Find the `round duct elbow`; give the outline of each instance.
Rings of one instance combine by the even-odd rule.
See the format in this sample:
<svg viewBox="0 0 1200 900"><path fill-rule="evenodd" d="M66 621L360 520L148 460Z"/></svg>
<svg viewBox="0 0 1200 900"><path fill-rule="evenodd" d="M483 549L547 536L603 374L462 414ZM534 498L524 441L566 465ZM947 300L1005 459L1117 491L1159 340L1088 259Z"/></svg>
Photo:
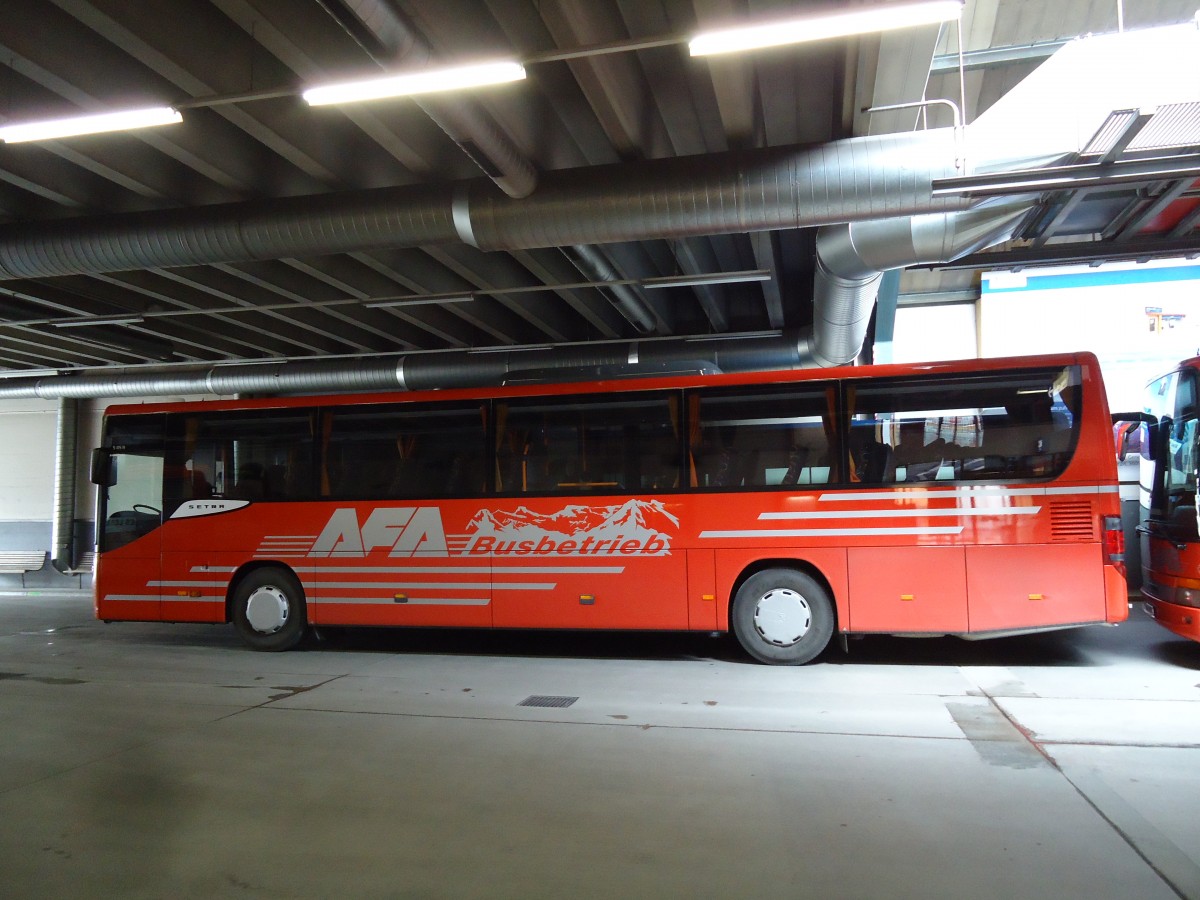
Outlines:
<svg viewBox="0 0 1200 900"><path fill-rule="evenodd" d="M815 278L814 315L811 343L812 360L819 367L829 367L849 364L855 360L861 351L872 314L882 272L872 272L855 277L845 277L831 272L818 256Z"/></svg>
<svg viewBox="0 0 1200 900"><path fill-rule="evenodd" d="M827 226L818 231L816 242L816 272L814 284L813 356L820 366L842 365L852 362L861 352L883 272L913 265L946 262L1010 239L1033 206L1028 200L1005 200L965 210Z"/></svg>

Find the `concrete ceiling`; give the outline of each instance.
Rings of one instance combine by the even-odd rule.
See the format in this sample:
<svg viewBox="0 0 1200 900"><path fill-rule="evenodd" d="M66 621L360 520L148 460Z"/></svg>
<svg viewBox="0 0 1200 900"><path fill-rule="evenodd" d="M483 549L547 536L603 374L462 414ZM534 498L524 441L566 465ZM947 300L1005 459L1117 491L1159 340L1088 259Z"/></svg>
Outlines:
<svg viewBox="0 0 1200 900"><path fill-rule="evenodd" d="M555 54L685 36L711 24L858 4L764 0L344 0L5 0L0 26L0 124L149 104L202 102L170 127L33 144L0 144L0 241L60 220L131 216L141 213L466 181L486 177L476 159L499 153L515 178L493 189L536 193L538 177L557 170L602 167L597 186L620 190L620 165L912 130L921 123L914 112L864 114L863 107L964 96L970 122L1068 38L1117 29L1117 0L967 0L962 29L965 71L960 82L957 28L931 27L731 58L691 59L681 42L555 61ZM230 262L0 280L0 373L495 347L530 344L573 344L636 337L742 334L805 327L812 319L813 258L812 228L486 252L462 242ZM970 288L979 266L1018 261L1200 252L1194 178L1159 179L1102 190L1049 192L1017 241L946 274L921 273L904 282L913 293ZM529 62L526 82L474 92L470 99L394 100L336 108L310 108L297 96L301 86L375 73L404 61L513 56ZM1126 1L1125 28L1187 21L1195 14L1195 0ZM659 289L605 282L766 269L768 280ZM69 327L95 316L140 317L141 321ZM373 309L365 301L412 295L413 303ZM435 295L466 294L471 302L438 302ZM942 110L933 110L928 125L950 124ZM489 142L462 141L464 130Z"/></svg>

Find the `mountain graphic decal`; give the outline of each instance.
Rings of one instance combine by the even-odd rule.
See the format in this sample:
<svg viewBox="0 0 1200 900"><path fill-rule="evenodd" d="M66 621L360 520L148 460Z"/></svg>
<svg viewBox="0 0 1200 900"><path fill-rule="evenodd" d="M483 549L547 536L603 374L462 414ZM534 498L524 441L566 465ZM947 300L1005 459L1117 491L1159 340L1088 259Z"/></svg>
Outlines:
<svg viewBox="0 0 1200 900"><path fill-rule="evenodd" d="M618 555L668 555L673 534L678 530L678 519L658 501L629 500L620 505L606 506L569 505L552 514L537 513L522 505L513 511L481 510L469 522L466 553L593 556Z"/></svg>

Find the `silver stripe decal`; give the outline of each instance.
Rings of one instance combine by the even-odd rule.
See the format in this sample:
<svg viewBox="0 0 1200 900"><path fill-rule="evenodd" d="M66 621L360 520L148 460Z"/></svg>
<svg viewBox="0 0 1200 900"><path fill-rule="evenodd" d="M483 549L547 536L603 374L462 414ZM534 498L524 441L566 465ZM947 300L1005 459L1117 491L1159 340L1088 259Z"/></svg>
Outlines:
<svg viewBox="0 0 1200 900"><path fill-rule="evenodd" d="M910 528L902 527L806 529L761 529L738 531L705 531L700 533L699 538L764 538L856 536L961 534L964 526L931 526Z"/></svg>
<svg viewBox="0 0 1200 900"><path fill-rule="evenodd" d="M825 493L817 497L820 502L883 499L903 501L919 498L935 499L940 498L967 497L979 498L1058 495L1112 493L1120 488L1116 485L1096 485L1063 487L1003 488L984 486L943 490L915 488L907 485L897 485L895 489L857 492Z"/></svg>
<svg viewBox="0 0 1200 900"><path fill-rule="evenodd" d="M103 601L148 602L224 602L224 595L193 597L183 597L172 595L161 596L157 595L133 595L111 594L104 596Z"/></svg>
<svg viewBox="0 0 1200 900"><path fill-rule="evenodd" d="M491 566L483 565L444 566L440 567L414 566L316 566L294 566L294 571L303 574L336 573L341 574L456 574L477 573L488 575L492 572Z"/></svg>
<svg viewBox="0 0 1200 900"><path fill-rule="evenodd" d="M509 573L528 574L620 574L626 570L624 566L538 566L508 566L498 562L492 569L493 574L505 574Z"/></svg>
<svg viewBox="0 0 1200 900"><path fill-rule="evenodd" d="M759 520L838 519L862 518L927 517L964 516L993 516L1036 515L1042 507L1032 506L1028 507L994 508L978 507L958 507L942 509L896 509L874 510L847 510L832 512L764 512L759 515Z"/></svg>
<svg viewBox="0 0 1200 900"><path fill-rule="evenodd" d="M218 587L223 588L227 586L228 581L147 581L146 587Z"/></svg>
<svg viewBox="0 0 1200 900"><path fill-rule="evenodd" d="M201 565L199 566L193 566L190 571L194 573L232 573L236 571L236 567L225 567Z"/></svg>
<svg viewBox="0 0 1200 900"><path fill-rule="evenodd" d="M388 605L397 607L412 606L487 606L491 601L487 598L417 598L409 597L406 601L398 602L389 597L310 597L307 602L313 605L358 604Z"/></svg>
<svg viewBox="0 0 1200 900"><path fill-rule="evenodd" d="M305 574L331 573L350 574L460 574L477 572L485 575L510 573L519 574L621 574L625 567L621 566L599 567L551 566L512 566L456 565L439 567L415 566L295 566L294 571Z"/></svg>
<svg viewBox="0 0 1200 900"><path fill-rule="evenodd" d="M319 582L308 580L301 580L307 589L308 585L320 589L354 589L375 588L381 590L408 590L412 589L455 590L485 589L498 590L554 590L556 583L527 583L447 582L443 583L435 582Z"/></svg>

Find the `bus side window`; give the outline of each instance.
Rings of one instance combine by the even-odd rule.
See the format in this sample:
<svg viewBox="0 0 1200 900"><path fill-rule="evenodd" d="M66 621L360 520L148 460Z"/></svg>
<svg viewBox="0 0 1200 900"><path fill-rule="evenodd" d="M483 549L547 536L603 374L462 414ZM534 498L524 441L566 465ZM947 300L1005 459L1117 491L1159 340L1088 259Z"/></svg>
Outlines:
<svg viewBox="0 0 1200 900"><path fill-rule="evenodd" d="M444 477L447 493L451 496L468 496L482 493L484 487L482 455L465 452L458 452L448 457L449 462Z"/></svg>
<svg viewBox="0 0 1200 900"><path fill-rule="evenodd" d="M603 395L592 397L528 397L496 404L497 435L497 491L522 493L593 494L669 490L679 487L681 453L678 414L670 402L672 395L664 391L623 395Z"/></svg>
<svg viewBox="0 0 1200 900"><path fill-rule="evenodd" d="M899 439L894 448L894 457L898 480L909 482L919 482L936 480L947 457L947 446L945 440L939 437L931 441L926 440L927 422L925 418L901 421L898 427ZM899 474L903 469L903 479Z"/></svg>
<svg viewBox="0 0 1200 900"><path fill-rule="evenodd" d="M739 441L738 427L734 426L715 429L711 435L713 443L709 446L708 484L717 487L741 486L746 480L746 476L752 472L754 450L749 446L749 440Z"/></svg>
<svg viewBox="0 0 1200 900"><path fill-rule="evenodd" d="M525 450L526 438L521 432L510 427L497 432L496 467L496 490L502 492L519 490L521 483L521 471ZM501 414L505 413L507 408L500 406Z"/></svg>
<svg viewBox="0 0 1200 900"><path fill-rule="evenodd" d="M995 418L985 426L982 446L989 470L1026 477L1050 474L1064 467L1066 463L1059 457L1071 451L1072 431L1070 420L1063 410L1056 410L1054 402L1048 392L1037 392L1018 396L1006 404L1007 416Z"/></svg>
<svg viewBox="0 0 1200 900"><path fill-rule="evenodd" d="M879 423L871 422L864 424L852 423L850 441L851 479L866 484L877 484L894 481L896 476L896 464L892 446L876 436L881 427Z"/></svg>
<svg viewBox="0 0 1200 900"><path fill-rule="evenodd" d="M741 487L769 488L824 483L830 481L831 459L828 437L831 430L825 416L830 408L829 386L819 385L768 387L756 386L696 391L688 404L688 465L696 471L693 487L701 490Z"/></svg>
<svg viewBox="0 0 1200 900"><path fill-rule="evenodd" d="M311 473L314 412L308 408L201 412L194 414L170 414L167 419L166 466L164 485L164 504L171 513L184 501L214 497L259 500L307 499L313 491L294 482L291 469L293 465L306 465Z"/></svg>
<svg viewBox="0 0 1200 900"><path fill-rule="evenodd" d="M497 404L499 422L504 422L504 429L497 434L496 475L496 491L522 493L544 491L551 488L551 470L549 425L543 409L522 408L523 404L519 401L512 404Z"/></svg>
<svg viewBox="0 0 1200 900"><path fill-rule="evenodd" d="M828 444L825 430L821 422L807 422L790 429L782 449L782 459L787 462L776 482L773 472L768 471L768 484L792 485L826 483L829 479L829 463Z"/></svg>
<svg viewBox="0 0 1200 900"><path fill-rule="evenodd" d="M1079 423L1079 371L1076 366L1053 370L985 373L954 376L922 376L869 383L850 390L851 434L850 451L862 481L870 480L862 473L869 467L863 446L869 438L855 436L859 421L878 423L884 437L872 436L884 444L889 436L895 443L895 480L905 482L1048 477L1064 471L1072 456Z"/></svg>
<svg viewBox="0 0 1200 900"><path fill-rule="evenodd" d="M385 490L381 491L379 495L392 498L415 497L430 491L429 475L425 470L419 436L406 437L402 436L395 439L396 455L394 459L389 460L388 467L390 478Z"/></svg>
<svg viewBox="0 0 1200 900"><path fill-rule="evenodd" d="M483 493L483 460L485 453L485 422L479 403L406 403L346 405L333 411L324 453L325 468L334 499L389 500L468 496Z"/></svg>
<svg viewBox="0 0 1200 900"><path fill-rule="evenodd" d="M263 499L266 493L265 484L265 478L262 464L257 462L248 462L240 465L237 470L234 485L229 496L240 499Z"/></svg>

